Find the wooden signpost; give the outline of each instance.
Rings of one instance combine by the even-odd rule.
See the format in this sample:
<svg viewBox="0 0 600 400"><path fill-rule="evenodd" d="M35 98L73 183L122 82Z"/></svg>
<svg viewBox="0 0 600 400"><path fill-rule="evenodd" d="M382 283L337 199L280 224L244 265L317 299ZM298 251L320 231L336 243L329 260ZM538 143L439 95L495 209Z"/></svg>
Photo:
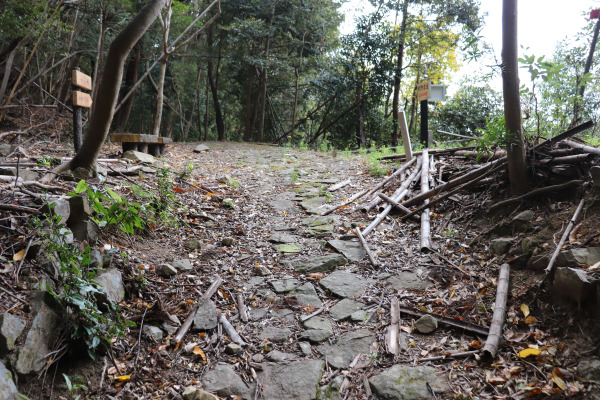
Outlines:
<svg viewBox="0 0 600 400"><path fill-rule="evenodd" d="M79 89L90 91L92 88L92 82L91 77L80 72L79 67L72 70L72 80L73 94L72 98L73 108L73 137L75 152L78 152L83 142L82 131L82 112L83 108L90 108L92 104L91 96L87 93L80 91Z"/></svg>
<svg viewBox="0 0 600 400"><path fill-rule="evenodd" d="M420 139L422 144L426 148L430 147L431 136L428 127L428 102L438 102L445 101L445 85L432 85L429 80L421 82L417 86L417 98L420 103L421 117L421 130Z"/></svg>

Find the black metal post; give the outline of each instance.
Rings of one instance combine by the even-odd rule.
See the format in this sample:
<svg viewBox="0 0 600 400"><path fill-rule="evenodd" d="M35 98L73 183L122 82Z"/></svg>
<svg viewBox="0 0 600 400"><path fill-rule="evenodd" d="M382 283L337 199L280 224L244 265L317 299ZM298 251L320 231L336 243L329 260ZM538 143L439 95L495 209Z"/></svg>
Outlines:
<svg viewBox="0 0 600 400"><path fill-rule="evenodd" d="M425 148L429 148L430 143L429 142L428 118L428 100L422 100L420 103L421 128L421 132L420 136L421 142Z"/></svg>

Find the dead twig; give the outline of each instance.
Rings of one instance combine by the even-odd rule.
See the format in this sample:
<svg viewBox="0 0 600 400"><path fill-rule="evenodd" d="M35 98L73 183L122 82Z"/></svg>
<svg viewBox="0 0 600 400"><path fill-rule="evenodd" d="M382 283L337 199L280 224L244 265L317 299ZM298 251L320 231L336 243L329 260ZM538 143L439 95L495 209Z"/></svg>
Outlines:
<svg viewBox="0 0 600 400"><path fill-rule="evenodd" d="M366 241L361 232L359 227L356 227L356 232L360 242L365 250L368 256L371 263L374 267L378 267L379 265L374 255L370 249Z"/></svg>
<svg viewBox="0 0 600 400"><path fill-rule="evenodd" d="M504 323L506 314L506 306L508 294L510 277L510 265L506 263L501 265L495 302L492 320L486 342L482 351L482 356L485 361L491 361L496 357Z"/></svg>

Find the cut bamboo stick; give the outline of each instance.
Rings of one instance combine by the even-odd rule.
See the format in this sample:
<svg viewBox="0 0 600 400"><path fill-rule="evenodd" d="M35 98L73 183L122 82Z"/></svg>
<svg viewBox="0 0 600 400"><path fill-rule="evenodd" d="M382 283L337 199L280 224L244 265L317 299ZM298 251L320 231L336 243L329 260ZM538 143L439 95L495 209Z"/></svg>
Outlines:
<svg viewBox="0 0 600 400"><path fill-rule="evenodd" d="M379 264L376 260L365 239L361 232L359 227L356 227L356 232L359 239L369 258L371 263L374 267L378 267L380 265Z"/></svg>
<svg viewBox="0 0 600 400"><path fill-rule="evenodd" d="M397 298L393 298L391 302L390 312L391 318L391 322L389 327L388 327L385 339L388 352L395 355L399 354L399 335L400 331L399 320L400 320L399 315L400 315L399 302Z"/></svg>
<svg viewBox="0 0 600 400"><path fill-rule="evenodd" d="M570 147L578 149L583 151L587 153L595 154L596 155L600 155L600 148L589 146L575 142L571 140L565 140L565 143L569 145Z"/></svg>
<svg viewBox="0 0 600 400"><path fill-rule="evenodd" d="M510 275L510 265L506 263L501 265L496 296L493 316L486 342L482 351L482 358L487 361L492 361L496 357L500 340L502 336L502 329L504 324L506 313L506 307L509 287Z"/></svg>
<svg viewBox="0 0 600 400"><path fill-rule="evenodd" d="M432 246L431 243L430 220L430 209L426 207L421 214L421 227L420 248L421 252L426 252L430 250ZM429 154L427 150L423 150L422 158L421 177L421 193L429 192L429 185L430 165ZM429 199L424 200L424 205L429 205Z"/></svg>

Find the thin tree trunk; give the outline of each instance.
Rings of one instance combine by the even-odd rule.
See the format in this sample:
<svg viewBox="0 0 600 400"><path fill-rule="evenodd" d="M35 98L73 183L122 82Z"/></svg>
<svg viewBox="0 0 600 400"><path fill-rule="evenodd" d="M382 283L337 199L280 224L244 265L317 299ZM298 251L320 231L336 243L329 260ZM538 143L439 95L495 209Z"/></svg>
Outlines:
<svg viewBox="0 0 600 400"><path fill-rule="evenodd" d="M106 26L107 22L106 15L106 5L103 1L101 4L100 17L100 29L97 48L97 51L92 78L94 83L92 89L91 96L93 100L96 100L96 98L101 79L100 80L99 75L103 69L104 57L104 43L106 32ZM95 111L96 101L92 102L92 106L89 111L90 115L93 115L94 111Z"/></svg>
<svg viewBox="0 0 600 400"><path fill-rule="evenodd" d="M142 55L141 53L142 47L139 41L134 48L135 54L133 58L131 58L128 64L125 75L125 88L130 89L134 86L138 79L139 69L141 62ZM115 119L116 131L121 133L125 132L128 120L133 106L135 93L135 89L131 96L126 99L123 105L116 114Z"/></svg>
<svg viewBox="0 0 600 400"><path fill-rule="evenodd" d="M11 74L13 62L16 55L20 48L26 41L26 39L21 39L12 50L9 54L5 65L5 69L4 74L0 88L0 103L2 103L8 86L9 78Z"/></svg>
<svg viewBox="0 0 600 400"><path fill-rule="evenodd" d="M398 46L397 62L395 71L394 72L394 81L393 104L392 117L394 124L394 128L392 138L392 146L398 146L399 130L399 108L400 86L402 74L404 49L408 16L408 6L409 0L405 0L402 7L402 22Z"/></svg>
<svg viewBox="0 0 600 400"><path fill-rule="evenodd" d="M508 170L511 194L516 195L526 192L528 187L527 176L527 166L522 128L519 86L518 63L517 4L519 0L503 0L503 18L502 38L503 42L502 55L503 64L502 69L504 104L505 127L509 137L507 145L508 163Z"/></svg>
<svg viewBox="0 0 600 400"><path fill-rule="evenodd" d="M367 146L364 129L364 111L362 105L362 100L361 96L362 88L362 82L358 82L356 88L356 97L358 116L358 127L357 138L359 147L367 148Z"/></svg>
<svg viewBox="0 0 600 400"><path fill-rule="evenodd" d="M247 142L251 140L253 135L254 123L253 117L254 111L253 105L255 105L252 94L253 90L253 86L255 73L255 66L248 66L248 74L246 84L245 94L244 117L244 127L243 140Z"/></svg>
<svg viewBox="0 0 600 400"><path fill-rule="evenodd" d="M218 79L218 69L217 67L216 77L213 71L213 60L210 56L207 61L208 78L213 100L213 102L215 113L215 120L217 128L218 138L221 141L225 139L224 128L224 124L223 117L218 97L218 89L217 85ZM213 28L211 27L208 31L208 35L207 42L208 46L212 48L213 42Z"/></svg>
<svg viewBox="0 0 600 400"><path fill-rule="evenodd" d="M164 90L168 55L168 45L172 12L172 0L168 0L165 5L164 16L162 13L158 16L162 29L162 44L164 56L160 60L159 78L157 90L156 108L152 133L155 136L160 136L160 132L164 101Z"/></svg>

